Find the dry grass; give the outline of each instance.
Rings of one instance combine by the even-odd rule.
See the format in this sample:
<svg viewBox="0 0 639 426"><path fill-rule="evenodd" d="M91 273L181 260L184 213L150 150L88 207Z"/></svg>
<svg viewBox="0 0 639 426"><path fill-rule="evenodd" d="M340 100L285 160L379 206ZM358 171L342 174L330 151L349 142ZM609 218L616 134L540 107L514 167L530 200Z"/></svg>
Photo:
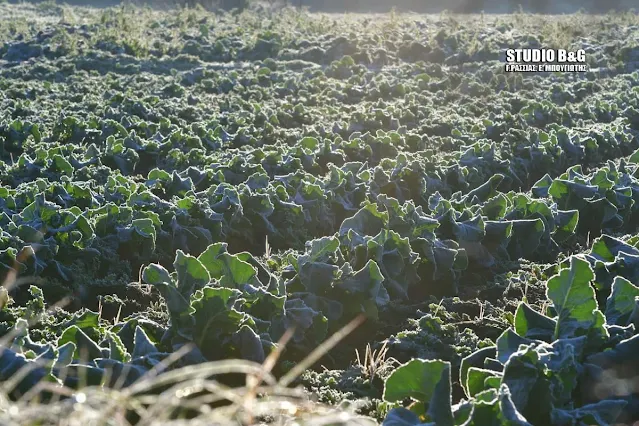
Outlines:
<svg viewBox="0 0 639 426"><path fill-rule="evenodd" d="M71 426L106 425L176 425L180 424L199 425L250 425L264 423L275 425L347 425L376 425L375 421L341 408L332 407L314 402L304 389L289 387L304 371L312 367L318 360L364 321L364 316L359 316L325 341L279 380L270 373L295 330L287 331L263 364L240 360L227 360L204 363L170 370L172 366L192 348L186 345L146 373L142 378L127 388L117 384L114 388L96 386L71 389L53 381L41 381L15 402L8 396L33 369L49 366L39 362L31 362L0 384L0 425L66 425ZM18 262L23 263L34 252L24 249L3 281L0 294L0 310L9 302L8 292L29 279L18 279ZM245 386L228 387L215 378L230 374L245 375ZM0 356L22 329L17 327L0 339ZM179 410L189 410L188 420L175 415ZM54 396L48 401L42 402L42 391ZM31 326L38 322L36 318L24 325ZM50 309L61 307L66 300Z"/></svg>
<svg viewBox="0 0 639 426"><path fill-rule="evenodd" d="M387 345L388 341L384 341L382 347L376 350L372 350L370 343L366 346L363 363L359 352L356 348L356 359L357 361L356 366L360 368L363 375L371 381L373 381L379 371L385 366L388 349Z"/></svg>
<svg viewBox="0 0 639 426"><path fill-rule="evenodd" d="M158 425L181 424L187 420L176 418L177 409L190 410L188 424L252 425L268 418L268 424L279 425L291 424L308 425L338 424L369 425L377 424L372 420L345 410L313 402L307 392L300 388L289 387L299 375L361 323L361 318L357 318L325 342L287 374L278 380L270 373L292 332L287 333L274 352L261 364L240 360L225 360L194 365L168 371L169 366L179 360L190 349L185 346L128 388L87 387L75 390L54 383L42 381L17 401L11 401L8 395L26 374L38 366L34 361L13 377L4 382L0 390L0 425L132 425ZM240 374L246 377L245 386L228 387L215 378L229 374ZM54 399L43 404L38 397L43 390L54 394ZM5 335L0 347L6 348L11 337Z"/></svg>

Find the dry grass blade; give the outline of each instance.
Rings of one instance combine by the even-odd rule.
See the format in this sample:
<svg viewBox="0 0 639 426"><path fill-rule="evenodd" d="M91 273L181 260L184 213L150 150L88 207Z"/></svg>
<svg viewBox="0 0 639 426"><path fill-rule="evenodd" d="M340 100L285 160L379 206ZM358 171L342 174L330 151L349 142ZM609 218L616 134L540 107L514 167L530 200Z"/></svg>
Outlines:
<svg viewBox="0 0 639 426"><path fill-rule="evenodd" d="M377 352L377 354L373 353L374 357L374 368L371 374L371 380L374 378L379 368L384 364L388 350L388 340L385 340L381 348Z"/></svg>
<svg viewBox="0 0 639 426"><path fill-rule="evenodd" d="M32 362L27 364L26 364L21 368L7 380L2 384L0 391L5 394L9 394L14 391L21 381L38 368L43 366L36 362Z"/></svg>
<svg viewBox="0 0 639 426"><path fill-rule="evenodd" d="M299 363L284 376L279 380L278 385L286 387L291 383L307 369L309 368L325 354L328 352L344 338L364 322L367 318L362 314L354 319L311 352L306 358Z"/></svg>
<svg viewBox="0 0 639 426"><path fill-rule="evenodd" d="M119 304L118 312L117 313L113 321L114 325L119 323L122 310L122 304Z"/></svg>
<svg viewBox="0 0 639 426"><path fill-rule="evenodd" d="M383 343L382 347L377 350L372 350L370 343L366 345L364 361L362 364L359 352L356 348L356 365L362 370L363 374L371 380L375 378L380 367L384 364L388 350L388 342L387 340Z"/></svg>
<svg viewBox="0 0 639 426"><path fill-rule="evenodd" d="M261 372L264 381L272 385L278 383L273 376L269 373L264 372L262 366L253 362L244 360L223 360L221 361L215 361L184 367L171 371L166 372L158 376L145 378L125 389L126 394L133 395L149 391L154 388L168 385L188 380L192 378L201 378L216 375L235 373L240 374L253 375L258 376Z"/></svg>
<svg viewBox="0 0 639 426"><path fill-rule="evenodd" d="M69 397L73 396L74 392L70 389L55 383L49 382L41 381L22 396L21 401L27 404L37 402L33 400L39 397L39 393L46 391L58 396L62 396Z"/></svg>
<svg viewBox="0 0 639 426"><path fill-rule="evenodd" d="M170 354L167 358L163 359L160 363L152 367L141 379L138 383L139 384L145 383L152 379L172 365L185 355L192 349L192 345L184 345L176 351ZM131 391L132 387L127 390Z"/></svg>
<svg viewBox="0 0 639 426"><path fill-rule="evenodd" d="M242 360L219 361L180 368L172 371L165 371L190 351L193 345L185 345L150 370L136 383L123 390L123 381L118 380L113 390L100 387L82 388L81 392L51 382L41 381L19 399L20 424L34 423L51 424L47 419L51 414L69 419L69 410L85 421L107 424L116 419L119 425L129 424L125 415L127 411L138 413L140 425L169 424L176 408L189 409L201 416L220 419L223 424L237 418L240 411L245 414L241 423L253 423L254 416L280 412L289 415L319 409L310 401L306 400L304 391L285 387L364 321L364 317L360 316L329 338L278 383L271 373L287 344L294 335L294 329L287 330L276 347L261 365ZM8 274L3 285L6 290L28 283L39 282L32 277L17 278L17 270L21 261L34 254L34 250L23 250ZM3 384L2 395L7 395L16 388L22 380L39 367L44 366L44 362L30 362ZM230 388L222 385L208 377L230 373L247 374L247 386L243 388ZM6 348L22 329L15 328L0 339L0 344ZM44 415L39 397L43 391L50 392L54 398L47 403L47 415ZM80 395L83 401L92 401L79 406L71 400L59 398ZM69 303L65 298L47 310L50 312ZM171 386L159 395L144 394L164 386ZM232 403L212 410L211 405L225 400ZM37 316L26 323L30 326L40 321L41 316ZM268 399L257 399L257 394L269 394ZM200 391L205 394L191 398ZM18 406L7 401L6 406ZM263 381L268 386L260 386Z"/></svg>
<svg viewBox="0 0 639 426"><path fill-rule="evenodd" d="M263 367L263 372L269 373L271 372L275 365L277 361L280 357L285 347L290 340L293 336L295 331L295 327L294 327L287 330L277 343L276 347L267 357L262 365ZM247 383L248 387L254 389L262 383L263 379L263 373L258 376L249 376L247 379Z"/></svg>
<svg viewBox="0 0 639 426"><path fill-rule="evenodd" d="M271 258L271 249L270 245L268 241L268 235L266 235L265 240L265 256L267 259Z"/></svg>
<svg viewBox="0 0 639 426"><path fill-rule="evenodd" d="M178 383L155 397L153 404L146 413L145 418L141 420L138 424L140 426L150 425L159 420L168 420L174 409L179 407L186 408L189 402L183 400L190 395L206 390L212 394L217 400L226 400L237 403L241 402L241 397L236 390L222 385L212 380L205 380L200 378L196 378Z"/></svg>
<svg viewBox="0 0 639 426"><path fill-rule="evenodd" d="M262 364L263 369L258 376L251 375L247 375L247 386L249 390L245 396L241 404L236 404L234 414L241 409L244 409L247 413L248 424L253 422L253 416L252 409L257 393L257 388L262 382L264 373L270 374L286 345L294 335L295 327L292 327L285 332L278 342L275 349L270 353Z"/></svg>

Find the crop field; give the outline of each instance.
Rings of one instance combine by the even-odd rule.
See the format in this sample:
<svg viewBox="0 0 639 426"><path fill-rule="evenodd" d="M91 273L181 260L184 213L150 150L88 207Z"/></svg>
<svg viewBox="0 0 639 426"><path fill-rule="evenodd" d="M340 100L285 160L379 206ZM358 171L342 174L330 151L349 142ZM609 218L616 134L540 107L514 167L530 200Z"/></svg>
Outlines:
<svg viewBox="0 0 639 426"><path fill-rule="evenodd" d="M547 16L518 13L509 15L327 14L262 6L241 12L208 12L200 8L164 10L126 5L106 9L48 3L0 4L0 283L0 423L8 425L246 425L253 424L421 426L632 425L639 419L639 92L639 16L633 12ZM590 71L583 73L505 73L505 49L539 47L585 50Z"/></svg>

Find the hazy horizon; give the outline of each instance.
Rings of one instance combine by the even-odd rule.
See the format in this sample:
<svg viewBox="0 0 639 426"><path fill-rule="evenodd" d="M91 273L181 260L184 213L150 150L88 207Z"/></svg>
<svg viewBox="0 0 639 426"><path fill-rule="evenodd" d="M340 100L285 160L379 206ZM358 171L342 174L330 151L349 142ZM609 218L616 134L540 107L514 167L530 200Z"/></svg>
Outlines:
<svg viewBox="0 0 639 426"><path fill-rule="evenodd" d="M323 12L336 13L344 12L357 13L387 13L394 9L399 12L432 13L440 13L446 11L457 13L472 13L507 14L522 11L530 13L551 14L568 14L582 11L588 13L603 13L615 10L620 11L628 11L634 8L639 8L639 0L567 0L556 2L549 0L397 0L390 1L384 0L147 0L130 0L133 4L156 6L163 8L174 5L187 5L194 6L199 4L208 9L219 7L225 9L231 9L244 2L277 5L301 6L315 12ZM60 4L79 5L101 7L114 6L125 2L117 0L100 0L96 1L76 0L56 1ZM30 1L37 4L42 1ZM14 0L9 3L19 3Z"/></svg>

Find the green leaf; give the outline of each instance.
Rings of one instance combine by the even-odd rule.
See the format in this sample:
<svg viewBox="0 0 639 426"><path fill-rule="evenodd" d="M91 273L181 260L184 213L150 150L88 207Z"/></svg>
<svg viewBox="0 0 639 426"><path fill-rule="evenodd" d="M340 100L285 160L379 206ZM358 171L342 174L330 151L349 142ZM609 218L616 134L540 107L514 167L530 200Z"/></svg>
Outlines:
<svg viewBox="0 0 639 426"><path fill-rule="evenodd" d="M133 359L134 358L142 357L158 351L154 344L151 341L142 327L136 326L135 330L134 339L134 347L132 355Z"/></svg>
<svg viewBox="0 0 639 426"><path fill-rule="evenodd" d="M257 318L267 321L276 316L283 314L287 296L278 296L269 292L265 289L260 287L244 286L243 290L244 306L249 314Z"/></svg>
<svg viewBox="0 0 639 426"><path fill-rule="evenodd" d="M498 399L499 403L501 424L509 426L532 426L526 419L517 409L512 399L511 393L507 385L502 385L499 390Z"/></svg>
<svg viewBox="0 0 639 426"><path fill-rule="evenodd" d="M339 232L340 235L347 235L349 230L353 230L358 234L362 236L368 235L371 236L377 235L384 227L388 222L388 213L384 212L379 212L376 204L369 204L362 208L353 216L344 220L341 225Z"/></svg>
<svg viewBox="0 0 639 426"><path fill-rule="evenodd" d="M17 231L17 235L23 242L28 243L37 243L42 242L43 238L44 238L44 234L36 229L28 225L20 225Z"/></svg>
<svg viewBox="0 0 639 426"><path fill-rule="evenodd" d="M390 402L400 402L407 398L411 398L417 401L429 403L435 392L438 383L442 380L450 380L450 363L445 361L437 360L427 360L415 359L406 363L394 370L385 382L383 396L384 400ZM448 372L448 378L445 377Z"/></svg>
<svg viewBox="0 0 639 426"><path fill-rule="evenodd" d="M547 174L540 179L535 183L531 189L531 191L535 197L540 198L544 198L548 197L549 193L550 186L552 185L553 181L552 177Z"/></svg>
<svg viewBox="0 0 639 426"><path fill-rule="evenodd" d="M0 377L2 377L8 397L15 400L21 397L38 386L43 381L51 381L51 368L39 366L32 361L26 358L24 354L20 354L9 348L4 348L0 353Z"/></svg>
<svg viewBox="0 0 639 426"><path fill-rule="evenodd" d="M149 264L143 271L142 277L145 282L154 286L158 287L167 304L168 309L172 319L179 322L179 318L187 314L188 312L190 294L182 294L183 288L178 289L177 285L170 275L168 271L161 266L156 264Z"/></svg>
<svg viewBox="0 0 639 426"><path fill-rule="evenodd" d="M551 277L547 283L547 297L553 302L553 306L557 314L557 320L553 336L554 340L564 338L577 337L593 331L605 337L607 333L600 318L604 316L597 308L594 289L590 284L594 278L594 274L590 265L587 261L574 255L570 260L570 267L560 271L558 275Z"/></svg>
<svg viewBox="0 0 639 426"><path fill-rule="evenodd" d="M257 270L249 263L242 260L236 255L232 255L226 252L226 246L219 243L210 246L197 258L209 273L211 278L220 280L220 285L226 287L239 288L240 285L253 282L257 275Z"/></svg>
<svg viewBox="0 0 639 426"><path fill-rule="evenodd" d="M379 267L385 279L384 285L388 293L393 296L406 299L408 288L413 284L419 282L419 277L417 274L417 267L418 255L411 250L411 245L408 238L403 238L395 232L384 229L377 234L374 238L366 238L366 258L374 259ZM430 251L431 258L435 261L435 256L430 242L422 238L417 238L425 244Z"/></svg>
<svg viewBox="0 0 639 426"><path fill-rule="evenodd" d="M504 175L498 173L493 175L483 184L469 192L465 197L466 200L472 201L474 197L477 197L480 202L484 202L490 198L496 195L496 189L503 180L504 179Z"/></svg>
<svg viewBox="0 0 639 426"><path fill-rule="evenodd" d="M553 343L552 350L544 353L540 356L541 360L547 368L547 372L546 376L550 379L550 389L554 406L566 406L571 403L573 392L577 385L577 381L581 368L576 358L581 355L582 348L575 349L575 346L580 346L585 343L586 337L582 337L571 339L562 339Z"/></svg>
<svg viewBox="0 0 639 426"><path fill-rule="evenodd" d="M225 345L229 343L228 339L246 323L250 320L247 314L238 311L233 306L242 294L239 290L227 288L219 288L207 287L196 292L191 302L190 313L194 321L193 338L203 354L210 360L221 359L231 354L225 353Z"/></svg>
<svg viewBox="0 0 639 426"><path fill-rule="evenodd" d="M52 157L52 163L55 169L56 170L61 172L65 175L70 177L73 173L73 166L62 156L57 154Z"/></svg>
<svg viewBox="0 0 639 426"><path fill-rule="evenodd" d="M470 367L468 370L467 384L469 396L474 396L479 393L487 389L486 384L487 379L495 377L499 379L501 375L496 374L494 371L486 369L474 367Z"/></svg>
<svg viewBox="0 0 639 426"><path fill-rule="evenodd" d="M315 239L306 244L310 246L307 250L308 254L299 257L299 262L300 264L306 261L317 262L326 262L339 248L339 239L333 235L329 237L324 237L319 239Z"/></svg>
<svg viewBox="0 0 639 426"><path fill-rule="evenodd" d="M626 400L604 400L591 404L587 405L571 410L554 409L552 415L552 424L567 424L607 426L614 424L628 403Z"/></svg>
<svg viewBox="0 0 639 426"><path fill-rule="evenodd" d="M278 339L292 326L296 327L295 334L293 338L297 343L307 339L311 343L316 344L324 340L328 329L328 322L327 317L322 314L321 309L327 314L327 316L331 315L331 306L327 304L322 304L317 302L328 302L338 305L340 311L333 314L335 321L340 318L343 309L341 303L317 296L313 294L307 294L310 299L303 300L296 298L289 298L285 304L285 315L281 317L272 318L271 334L274 339Z"/></svg>
<svg viewBox="0 0 639 426"><path fill-rule="evenodd" d="M335 287L345 292L347 296L352 296L356 300L363 300L376 299L379 293L384 278L376 262L370 259L363 268L356 272L351 276L344 279L336 283Z"/></svg>
<svg viewBox="0 0 639 426"><path fill-rule="evenodd" d="M386 379L383 397L385 401L396 402L411 398L427 404L428 410L422 415L434 425L454 426L454 421L451 404L451 386L450 363L439 360L419 360L415 359L399 367Z"/></svg>
<svg viewBox="0 0 639 426"><path fill-rule="evenodd" d="M556 321L534 310L528 305L528 304L521 302L518 307L515 314L515 330L518 335L532 339L542 340L548 342L552 341L554 332L556 325Z"/></svg>
<svg viewBox="0 0 639 426"><path fill-rule="evenodd" d="M77 347L73 342L70 341L62 345L57 348L57 353L53 368L63 368L69 365L73 360Z"/></svg>
<svg viewBox="0 0 639 426"><path fill-rule="evenodd" d="M579 221L579 210L567 210L569 211L558 210L554 218L555 220L555 230L553 234L553 239L559 243L564 241L575 234Z"/></svg>
<svg viewBox="0 0 639 426"><path fill-rule="evenodd" d="M506 213L508 206L508 200L504 194L500 193L490 199L482 206L481 210L483 215L486 216L488 220L498 220L503 218Z"/></svg>
<svg viewBox="0 0 639 426"><path fill-rule="evenodd" d="M312 137L303 137L299 143L299 145L303 147L308 149L315 150L319 147L319 142L316 138Z"/></svg>
<svg viewBox="0 0 639 426"><path fill-rule="evenodd" d="M227 243L223 242L218 242L220 243L215 243L208 246L207 248L198 258L202 263L208 270L208 262L217 259L220 254L227 252Z"/></svg>
<svg viewBox="0 0 639 426"><path fill-rule="evenodd" d="M507 249L512 259L525 258L529 258L535 251L539 247L541 239L545 233L545 226L543 220L539 218L535 219L531 219L513 220L512 223L513 224L511 236Z"/></svg>
<svg viewBox="0 0 639 426"><path fill-rule="evenodd" d="M241 358L258 363L263 363L265 359L264 347L260 338L248 325L242 325L239 330L232 335L231 340L233 344L237 349Z"/></svg>
<svg viewBox="0 0 639 426"><path fill-rule="evenodd" d="M535 424L550 424L548 421L552 407L550 392L550 382L544 373L545 367L539 358L539 354L528 346L511 355L505 364L503 374L502 383L508 386L514 406L528 419Z"/></svg>
<svg viewBox="0 0 639 426"><path fill-rule="evenodd" d="M141 236L151 238L154 242L156 239L156 230L152 219L148 218L141 218L132 220L132 226Z"/></svg>
<svg viewBox="0 0 639 426"><path fill-rule="evenodd" d="M102 353L101 348L82 331L79 327L74 325L69 327L63 331L57 342L57 346L59 347L71 342L77 346L73 356L75 358L80 358L90 360L102 357Z"/></svg>
<svg viewBox="0 0 639 426"><path fill-rule="evenodd" d="M157 168L153 168L147 175L147 180L156 180L167 181L171 179L171 174L163 170Z"/></svg>
<svg viewBox="0 0 639 426"><path fill-rule="evenodd" d="M636 305L636 298L639 297L639 288L623 277L618 276L614 279L611 290L611 293L607 299L605 310L605 316L608 324L627 325L631 315Z"/></svg>
<svg viewBox="0 0 639 426"><path fill-rule="evenodd" d="M496 349L495 345L490 347L482 348L463 358L460 364L460 371L459 375L460 379L460 383L467 397L471 397L468 387L468 372L471 367L480 368L484 365L485 359L497 356L496 355Z"/></svg>
<svg viewBox="0 0 639 426"><path fill-rule="evenodd" d="M635 255L639 254L639 250L632 246L627 244L620 240L605 234L596 239L594 243L592 244L591 255L597 259L606 262L614 262L618 254L622 252Z"/></svg>
<svg viewBox="0 0 639 426"><path fill-rule="evenodd" d="M389 411L382 424L382 426L437 426L431 422L426 423L421 421L418 415L408 409L402 407L394 408Z"/></svg>
<svg viewBox="0 0 639 426"><path fill-rule="evenodd" d="M519 351L520 345L529 345L533 343L540 343L540 341L526 338L520 336L511 329L507 329L498 337L496 342L497 354L497 359L502 363L506 363L515 352Z"/></svg>
<svg viewBox="0 0 639 426"><path fill-rule="evenodd" d="M472 409L470 416L461 423L456 423L465 426L532 426L526 419L517 409L512 400L510 391L506 385L502 385L498 390L494 389L490 389L477 395L470 405Z"/></svg>
<svg viewBox="0 0 639 426"><path fill-rule="evenodd" d="M452 401L451 396L452 392L451 379L450 364L444 367L444 369L435 387L432 397L429 402L426 414L427 419L431 421L436 425L441 426L454 426L454 419L452 411Z"/></svg>
<svg viewBox="0 0 639 426"><path fill-rule="evenodd" d="M300 281L307 291L320 295L325 295L333 286L333 282L338 278L339 268L338 266L325 263L315 262L306 262L301 265L299 274L298 274Z"/></svg>
<svg viewBox="0 0 639 426"><path fill-rule="evenodd" d="M131 355L127 352L126 348L118 335L112 332L108 331L106 333L106 340L109 344L110 354L109 358L121 362L126 362L130 361Z"/></svg>
<svg viewBox="0 0 639 426"><path fill-rule="evenodd" d="M173 282L169 272L165 268L160 265L156 264L150 264L143 269L142 275L142 279L148 284L154 285L165 284L172 284Z"/></svg>
<svg viewBox="0 0 639 426"><path fill-rule="evenodd" d="M452 225L454 234L457 242L481 242L485 235L485 225L482 216L478 215L464 222L457 222L453 221Z"/></svg>
<svg viewBox="0 0 639 426"><path fill-rule="evenodd" d="M637 355L639 352L639 335L635 335L618 343L614 347L604 351L590 355L586 358L586 362L600 367L605 370L635 362ZM616 392L614 382L609 383L601 383L602 392L606 393L611 391L610 395Z"/></svg>
<svg viewBox="0 0 639 426"><path fill-rule="evenodd" d="M179 289L180 293L188 297L198 289L203 287L210 282L211 279L209 273L202 263L196 258L190 255L186 254L181 250L177 250L174 265L177 275L177 288Z"/></svg>

